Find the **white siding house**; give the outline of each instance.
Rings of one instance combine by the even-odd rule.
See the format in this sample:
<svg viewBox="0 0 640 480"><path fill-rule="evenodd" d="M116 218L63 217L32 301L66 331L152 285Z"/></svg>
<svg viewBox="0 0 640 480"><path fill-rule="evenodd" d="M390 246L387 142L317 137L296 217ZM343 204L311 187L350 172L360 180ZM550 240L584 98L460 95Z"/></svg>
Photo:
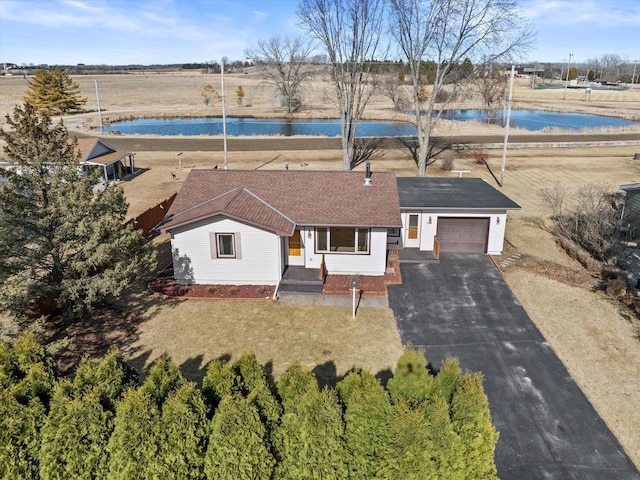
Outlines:
<svg viewBox="0 0 640 480"><path fill-rule="evenodd" d="M440 252L501 254L503 247L508 210L521 209L517 204L483 180L476 178L408 178L398 178L398 184L402 222L402 234L398 240L400 248L434 251L438 242Z"/></svg>
<svg viewBox="0 0 640 480"><path fill-rule="evenodd" d="M280 279L284 266L281 244L281 237L271 232L231 219L219 215L210 219L202 220L186 226L179 227L171 231L172 252L175 278L181 284L221 284L240 285L244 284L265 285L275 285ZM217 241L220 235L231 235L233 254L229 256L222 255L218 252Z"/></svg>
<svg viewBox="0 0 640 480"><path fill-rule="evenodd" d="M331 275L385 275L387 262L388 229L401 230L401 220L396 180L393 174L377 173L364 182L365 176L358 172L264 171L191 170L160 228L161 232L171 232L174 274L178 282L185 284L278 285L286 268L321 269Z"/></svg>

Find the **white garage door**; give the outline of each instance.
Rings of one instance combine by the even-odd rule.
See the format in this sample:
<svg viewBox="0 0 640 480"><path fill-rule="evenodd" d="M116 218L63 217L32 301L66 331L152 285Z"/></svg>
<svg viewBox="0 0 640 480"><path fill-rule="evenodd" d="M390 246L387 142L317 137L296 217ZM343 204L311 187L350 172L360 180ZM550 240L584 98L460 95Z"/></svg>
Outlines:
<svg viewBox="0 0 640 480"><path fill-rule="evenodd" d="M445 252L468 253L486 253L489 228L489 218L438 218L437 237L440 244L440 251Z"/></svg>

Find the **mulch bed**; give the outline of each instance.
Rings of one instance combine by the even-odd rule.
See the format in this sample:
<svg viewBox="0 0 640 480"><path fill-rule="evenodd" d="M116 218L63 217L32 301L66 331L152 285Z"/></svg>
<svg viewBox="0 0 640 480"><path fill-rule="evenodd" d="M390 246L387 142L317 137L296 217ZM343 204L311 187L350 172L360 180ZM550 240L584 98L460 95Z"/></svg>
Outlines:
<svg viewBox="0 0 640 480"><path fill-rule="evenodd" d="M394 284L401 284L402 282L398 261L396 260L389 263L389 272L382 276L367 276L361 275L356 277L357 281L356 287L366 296L385 296L388 294L387 289L387 285ZM323 286L323 294L342 295L351 295L351 284L352 276L346 275L328 275Z"/></svg>
<svg viewBox="0 0 640 480"><path fill-rule="evenodd" d="M171 268L168 268L157 278L150 282L150 289L155 293L172 298L195 299L269 299L273 298L275 287L262 285L180 285L172 277L173 273ZM387 296L387 285L402 283L398 261L396 260L389 263L389 272L382 276L357 276L357 287L363 295L376 296ZM323 294L340 295L351 295L351 282L352 276L346 275L328 275L323 286Z"/></svg>
<svg viewBox="0 0 640 480"><path fill-rule="evenodd" d="M150 287L153 292L166 296L175 298L196 299L273 299L274 290L274 286L256 285L182 285L177 283L173 278L161 277L154 280L150 283Z"/></svg>

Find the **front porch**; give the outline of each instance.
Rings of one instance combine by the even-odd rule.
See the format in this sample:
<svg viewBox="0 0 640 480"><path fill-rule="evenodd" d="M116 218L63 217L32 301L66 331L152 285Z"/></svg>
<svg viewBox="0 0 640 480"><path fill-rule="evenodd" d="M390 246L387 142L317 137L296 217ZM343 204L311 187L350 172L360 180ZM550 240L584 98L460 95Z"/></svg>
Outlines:
<svg viewBox="0 0 640 480"><path fill-rule="evenodd" d="M387 296L387 285L402 283L399 266L397 260L391 260L386 274L379 276L334 274L328 273L322 276L320 269L313 269L296 266L287 266L284 272L277 291L278 295L286 295L307 294L329 296L337 296L352 295L352 278L356 278L356 287L360 292L360 296L373 297Z"/></svg>

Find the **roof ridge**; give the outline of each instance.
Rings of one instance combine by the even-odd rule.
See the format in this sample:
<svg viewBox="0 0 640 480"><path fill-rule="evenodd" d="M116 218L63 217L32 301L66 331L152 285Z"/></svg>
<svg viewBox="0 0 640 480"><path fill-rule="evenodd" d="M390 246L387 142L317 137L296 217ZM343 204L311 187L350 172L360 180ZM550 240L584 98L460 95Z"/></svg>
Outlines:
<svg viewBox="0 0 640 480"><path fill-rule="evenodd" d="M225 192L217 196L204 201L193 206L185 210L173 214L173 218L212 202L230 194L236 191L235 195L232 195L229 201L225 203L224 208L226 208L229 204L239 193L240 187L236 187L231 190Z"/></svg>
<svg viewBox="0 0 640 480"><path fill-rule="evenodd" d="M243 191L244 190L255 198L266 206L286 219L290 222L294 224L298 224L296 222L283 212L273 206L264 200L256 194L255 195L252 191L245 187L242 187Z"/></svg>

